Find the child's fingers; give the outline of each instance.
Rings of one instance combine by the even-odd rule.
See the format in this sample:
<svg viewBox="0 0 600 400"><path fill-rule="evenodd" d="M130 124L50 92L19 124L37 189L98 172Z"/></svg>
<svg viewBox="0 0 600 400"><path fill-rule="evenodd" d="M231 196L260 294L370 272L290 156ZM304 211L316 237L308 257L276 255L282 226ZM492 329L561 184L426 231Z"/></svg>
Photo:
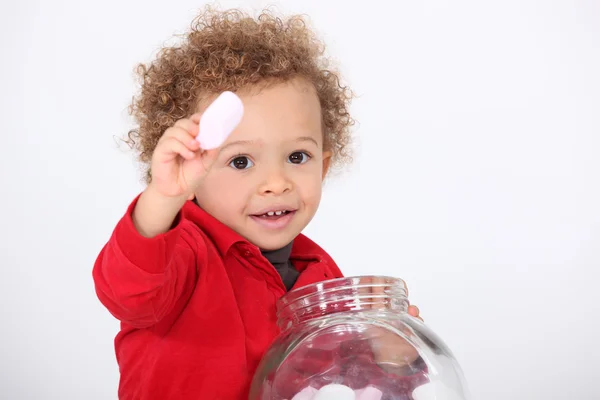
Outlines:
<svg viewBox="0 0 600 400"><path fill-rule="evenodd" d="M193 159L196 155L195 151L192 150L178 139L174 137L169 137L164 140L158 153L159 161L167 161L173 159L173 156L178 155L186 159Z"/></svg>
<svg viewBox="0 0 600 400"><path fill-rule="evenodd" d="M165 132L161 140L175 139L186 145L187 148L192 151L196 151L200 149L200 144L190 132L184 128L176 125Z"/></svg>
<svg viewBox="0 0 600 400"><path fill-rule="evenodd" d="M408 308L408 314L412 316L419 319L419 320L423 321L423 319L420 315L420 311L418 307L414 305L410 305Z"/></svg>
<svg viewBox="0 0 600 400"><path fill-rule="evenodd" d="M413 305L410 305L408 308L408 312L411 316L416 317L418 317L420 312L417 306Z"/></svg>
<svg viewBox="0 0 600 400"><path fill-rule="evenodd" d="M199 129L199 127L198 122L196 122L190 119L181 119L176 122L174 126L182 129L186 131L194 138L198 135Z"/></svg>
<svg viewBox="0 0 600 400"><path fill-rule="evenodd" d="M201 114L197 113L193 115L190 118L191 121L196 124L199 124L201 116Z"/></svg>

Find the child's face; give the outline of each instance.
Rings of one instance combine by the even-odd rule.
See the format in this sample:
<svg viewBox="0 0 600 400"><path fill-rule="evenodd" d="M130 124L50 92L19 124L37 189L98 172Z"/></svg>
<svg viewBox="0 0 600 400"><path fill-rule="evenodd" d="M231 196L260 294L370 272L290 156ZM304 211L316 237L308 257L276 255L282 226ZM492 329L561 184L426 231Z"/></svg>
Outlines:
<svg viewBox="0 0 600 400"><path fill-rule="evenodd" d="M240 124L221 147L218 157L195 194L199 205L206 211L263 250L274 250L287 245L304 229L315 214L321 199L322 181L329 165L330 153L323 150L323 139L320 104L314 88L300 79L275 85L254 93L238 93L244 104L244 115ZM275 212L272 216L264 214L268 212Z"/></svg>

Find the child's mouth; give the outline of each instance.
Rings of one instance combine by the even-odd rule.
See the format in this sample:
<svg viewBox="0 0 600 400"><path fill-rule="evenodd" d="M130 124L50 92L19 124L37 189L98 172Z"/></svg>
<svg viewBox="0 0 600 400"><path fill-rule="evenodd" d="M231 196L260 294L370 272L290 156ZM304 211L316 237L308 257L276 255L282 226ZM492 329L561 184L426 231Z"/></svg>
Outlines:
<svg viewBox="0 0 600 400"><path fill-rule="evenodd" d="M281 229L285 227L289 224L293 217L296 211L294 210L279 210L275 211L271 211L261 214L255 214L250 217L256 222L262 226L269 229Z"/></svg>
<svg viewBox="0 0 600 400"><path fill-rule="evenodd" d="M259 215L253 215L256 217L266 219L270 219L274 220L282 217L292 212L293 211L284 210L280 210L282 211L272 211Z"/></svg>

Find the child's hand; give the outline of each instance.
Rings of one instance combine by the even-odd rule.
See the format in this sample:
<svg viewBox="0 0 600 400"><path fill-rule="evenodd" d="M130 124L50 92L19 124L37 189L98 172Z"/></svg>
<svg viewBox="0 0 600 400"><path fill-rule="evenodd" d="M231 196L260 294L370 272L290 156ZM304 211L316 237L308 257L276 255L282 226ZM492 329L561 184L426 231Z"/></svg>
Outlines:
<svg viewBox="0 0 600 400"><path fill-rule="evenodd" d="M240 122L244 111L241 99L232 92L223 92L203 111L202 116L195 114L188 118L179 120L171 127L167 129L159 140L154 150L150 167L151 183L139 198L133 213L133 221L136 228L142 236L153 237L170 229L177 214L185 202L192 199L195 191L219 154L219 148Z"/></svg>
<svg viewBox="0 0 600 400"><path fill-rule="evenodd" d="M190 199L194 191L218 155L218 149L206 151L200 150L200 144L196 139L199 129L200 115L195 114L188 119L182 119L176 122L173 127L167 129L160 139L154 151L151 163L151 169L152 179L150 184L140 197L133 212L133 221L136 228L141 235L147 237L153 237L169 230L178 212L185 202Z"/></svg>
<svg viewBox="0 0 600 400"><path fill-rule="evenodd" d="M411 366L419 357L417 350L405 339L386 329L382 328L377 328L371 332L370 341L375 360L379 366L388 372L395 373L399 375L409 375L411 372ZM412 316L422 320L419 314L419 309L415 306L409 306L408 313ZM411 333L406 331L407 336Z"/></svg>
<svg viewBox="0 0 600 400"><path fill-rule="evenodd" d="M200 143L196 140L199 130L200 114L195 114L188 119L182 119L176 122L174 126L167 129L160 139L154 151L151 163L151 169L152 179L150 185L156 193L168 197L189 197L194 191L214 161L218 150L203 151L200 147Z"/></svg>
<svg viewBox="0 0 600 400"><path fill-rule="evenodd" d="M423 321L423 319L420 315L420 311L418 307L414 305L409 305L408 309L408 313L412 316L419 319L419 320Z"/></svg>
<svg viewBox="0 0 600 400"><path fill-rule="evenodd" d="M411 366L419 357L417 350L405 339L386 329L377 327L370 330L370 342L375 360L379 366L388 372L395 373L399 375L409 375L412 371ZM413 305L409 305L408 310L409 315L423 321L418 307ZM373 288L372 293L382 293L384 288ZM408 289L405 284L406 294L408 297Z"/></svg>

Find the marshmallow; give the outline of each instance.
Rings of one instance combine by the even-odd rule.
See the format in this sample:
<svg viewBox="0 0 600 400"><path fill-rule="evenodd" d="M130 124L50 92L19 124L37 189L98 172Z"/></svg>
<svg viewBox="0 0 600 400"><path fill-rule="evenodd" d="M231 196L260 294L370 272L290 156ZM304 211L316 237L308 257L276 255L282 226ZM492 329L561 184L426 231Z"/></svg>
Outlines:
<svg viewBox="0 0 600 400"><path fill-rule="evenodd" d="M241 121L244 111L243 103L239 97L232 92L226 91L218 96L206 109L201 117L199 125L199 133L196 139L200 144L202 149L207 150L213 149L219 147L228 137Z"/></svg>
<svg viewBox="0 0 600 400"><path fill-rule="evenodd" d="M367 386L366 388L355 390L356 396L356 400L381 400L383 393L378 389L372 386Z"/></svg>
<svg viewBox="0 0 600 400"><path fill-rule="evenodd" d="M464 400L462 396L460 396L454 391L442 383L433 381L426 383L414 389L412 393L413 400Z"/></svg>
<svg viewBox="0 0 600 400"><path fill-rule="evenodd" d="M321 388L311 400L356 400L356 396L354 391L349 387L344 385L336 384L329 384Z"/></svg>
<svg viewBox="0 0 600 400"><path fill-rule="evenodd" d="M317 389L311 386L305 388L296 394L292 399L293 400L312 400L313 396L317 393Z"/></svg>

